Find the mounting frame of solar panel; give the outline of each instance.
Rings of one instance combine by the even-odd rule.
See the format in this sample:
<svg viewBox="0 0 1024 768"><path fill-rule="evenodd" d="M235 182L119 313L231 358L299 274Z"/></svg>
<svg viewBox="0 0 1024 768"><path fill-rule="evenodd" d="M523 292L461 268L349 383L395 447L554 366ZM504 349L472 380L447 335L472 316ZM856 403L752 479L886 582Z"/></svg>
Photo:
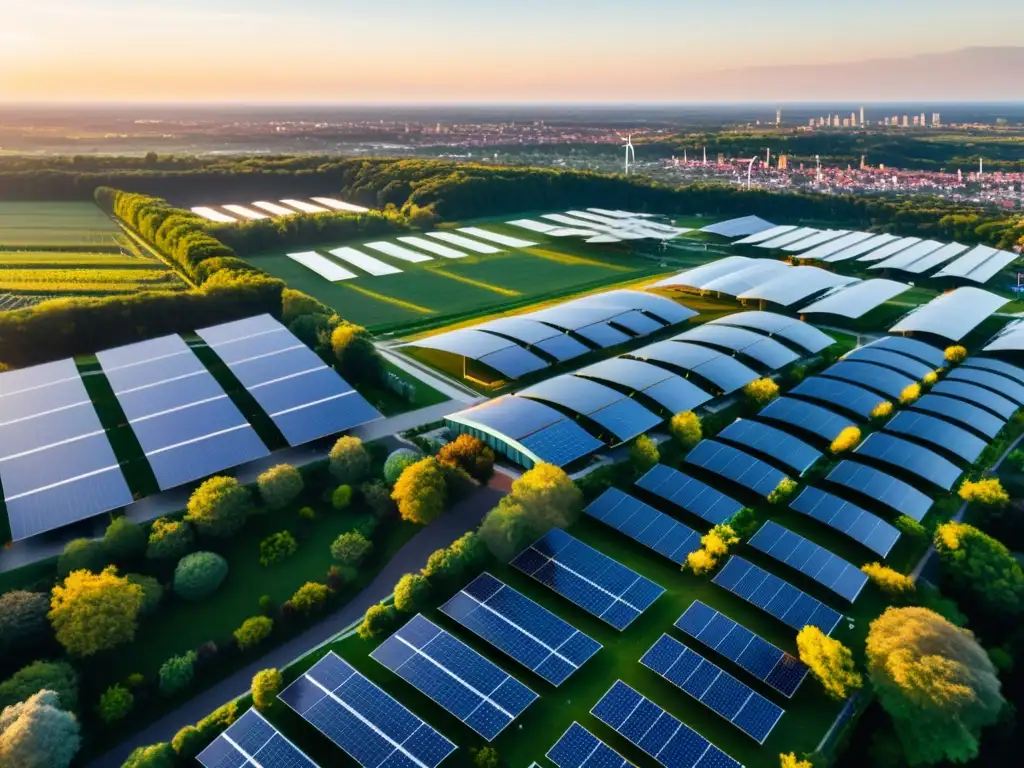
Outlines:
<svg viewBox="0 0 1024 768"><path fill-rule="evenodd" d="M715 525L726 522L743 508L743 504L720 492L703 482L662 464L657 464L636 482L636 486L657 496L674 505Z"/></svg>
<svg viewBox="0 0 1024 768"><path fill-rule="evenodd" d="M943 490L949 491L963 472L961 468L929 449L907 440L886 432L875 432L868 436L854 451L854 456L861 459L865 457L906 472L935 485Z"/></svg>
<svg viewBox="0 0 1024 768"><path fill-rule="evenodd" d="M685 563L689 554L700 547L700 537L698 533L669 516L616 488L607 488L604 493L585 508L584 512L681 566Z"/></svg>
<svg viewBox="0 0 1024 768"><path fill-rule="evenodd" d="M867 465L844 459L827 475L826 480L854 491L893 510L898 514L906 515L920 522L931 507L933 500L913 486L883 471Z"/></svg>
<svg viewBox="0 0 1024 768"><path fill-rule="evenodd" d="M784 472L776 469L767 463L729 445L708 438L701 441L686 456L684 460L687 464L699 467L718 476L733 482L761 496L767 498L787 476Z"/></svg>
<svg viewBox="0 0 1024 768"><path fill-rule="evenodd" d="M248 765L254 768L319 768L315 763L271 724L256 709L249 709L201 752L195 759L205 768L243 768Z"/></svg>
<svg viewBox="0 0 1024 768"><path fill-rule="evenodd" d="M578 723L574 721L546 754L547 759L560 768L631 768L631 764L614 750Z"/></svg>
<svg viewBox="0 0 1024 768"><path fill-rule="evenodd" d="M858 542L883 558L887 557L893 547L900 538L900 531L877 516L844 499L809 485L790 504L790 508L820 522ZM844 527L840 520L847 522Z"/></svg>

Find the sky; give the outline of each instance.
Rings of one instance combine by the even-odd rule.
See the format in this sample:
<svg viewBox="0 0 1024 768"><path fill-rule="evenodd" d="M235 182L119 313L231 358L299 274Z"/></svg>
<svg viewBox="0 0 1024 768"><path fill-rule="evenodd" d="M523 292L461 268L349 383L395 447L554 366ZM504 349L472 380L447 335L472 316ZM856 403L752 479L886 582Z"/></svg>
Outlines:
<svg viewBox="0 0 1024 768"><path fill-rule="evenodd" d="M834 89L837 96L866 99L909 98L916 94L886 94L884 84L846 81L853 67L834 66L871 59L918 56L980 46L1024 46L1024 2L1017 0L856 0L724 0L683 2L679 0L377 0L0 0L0 101L279 102L389 103L402 102L585 102L747 100L753 93L740 76L716 80L720 71L782 67L780 75L800 71L802 89ZM952 70L949 95L975 75ZM783 96L782 87L769 82L766 100Z"/></svg>

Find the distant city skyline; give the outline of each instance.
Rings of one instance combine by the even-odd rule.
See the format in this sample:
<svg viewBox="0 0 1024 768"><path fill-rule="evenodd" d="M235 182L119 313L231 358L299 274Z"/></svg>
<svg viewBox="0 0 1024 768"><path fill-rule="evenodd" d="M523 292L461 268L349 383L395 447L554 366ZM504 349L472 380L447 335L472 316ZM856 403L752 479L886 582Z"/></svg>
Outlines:
<svg viewBox="0 0 1024 768"><path fill-rule="evenodd" d="M470 0L377 4L339 0L173 0L137 0L129 6L118 0L0 0L7 13L0 34L0 101L122 101L410 103L778 101L793 100L1024 100L1022 29L1024 2L982 0L970 6L932 0L863 0L855 5L793 0L765 4L752 0L719 0L714 3L666 3L661 0L634 0L627 4L602 0L521 0L514 4L483 4Z"/></svg>

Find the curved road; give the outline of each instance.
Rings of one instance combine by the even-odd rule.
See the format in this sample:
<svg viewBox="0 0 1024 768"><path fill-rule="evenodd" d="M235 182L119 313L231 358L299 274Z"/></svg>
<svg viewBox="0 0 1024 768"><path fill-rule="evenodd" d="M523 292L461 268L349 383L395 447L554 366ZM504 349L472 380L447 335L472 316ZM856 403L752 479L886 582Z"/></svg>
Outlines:
<svg viewBox="0 0 1024 768"><path fill-rule="evenodd" d="M196 722L223 704L247 692L254 674L264 668L282 668L309 650L329 640L358 620L369 607L389 597L400 576L424 566L430 554L440 548L447 546L469 530L476 528L482 518L508 490L511 479L497 472L488 486L479 488L443 516L421 530L399 550L367 587L339 610L314 626L207 689L89 764L89 768L119 768L136 747L170 740L180 728Z"/></svg>

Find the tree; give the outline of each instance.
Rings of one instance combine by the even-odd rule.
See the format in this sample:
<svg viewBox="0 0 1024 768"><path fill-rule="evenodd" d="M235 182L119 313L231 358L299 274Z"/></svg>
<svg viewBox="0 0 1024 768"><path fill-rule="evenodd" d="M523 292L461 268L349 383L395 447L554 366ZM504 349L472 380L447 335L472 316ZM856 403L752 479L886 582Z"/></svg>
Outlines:
<svg viewBox="0 0 1024 768"><path fill-rule="evenodd" d="M921 397L921 385L914 383L905 387L900 393L899 400L902 405L907 405L911 404Z"/></svg>
<svg viewBox="0 0 1024 768"><path fill-rule="evenodd" d="M272 533L260 542L260 554L259 563L265 567L269 567L294 554L298 548L298 544L295 538L288 530Z"/></svg>
<svg viewBox="0 0 1024 768"><path fill-rule="evenodd" d="M168 742L163 742L153 745L137 747L129 756L121 768L175 768L176 763L174 750Z"/></svg>
<svg viewBox="0 0 1024 768"><path fill-rule="evenodd" d="M386 460L383 469L383 476L388 485L394 485L401 475L405 468L417 462L423 458L423 454L418 451L407 448L398 448L389 455Z"/></svg>
<svg viewBox="0 0 1024 768"><path fill-rule="evenodd" d="M193 601L200 600L214 593L226 578L229 568L227 561L217 553L200 551L187 555L180 560L175 569L173 583L174 592L184 600Z"/></svg>
<svg viewBox="0 0 1024 768"><path fill-rule="evenodd" d="M320 611L324 606L331 594L330 588L323 584L315 582L305 582L292 596L287 602L297 613L307 616Z"/></svg>
<svg viewBox="0 0 1024 768"><path fill-rule="evenodd" d="M336 487L332 493L331 500L333 508L338 511L344 510L350 506L353 494L351 486L342 484Z"/></svg>
<svg viewBox="0 0 1024 768"><path fill-rule="evenodd" d="M380 479L360 484L359 491L365 505L377 519L383 519L392 516L396 509L392 499L390 487Z"/></svg>
<svg viewBox="0 0 1024 768"><path fill-rule="evenodd" d="M164 595L164 588L157 578L143 574L131 573L127 573L126 577L130 583L138 585L142 589L143 595L142 605L140 609L140 616L152 615L157 611Z"/></svg>
<svg viewBox="0 0 1024 768"><path fill-rule="evenodd" d="M41 690L49 690L57 694L61 708L70 711L76 710L78 705L78 677L74 668L65 661L35 661L22 668L11 677L0 685L0 708L4 708L25 700Z"/></svg>
<svg viewBox="0 0 1024 768"><path fill-rule="evenodd" d="M729 525L723 524L715 525L708 533L701 537L702 547L715 557L721 557L728 553L730 547L739 542L739 538L735 534L734 530Z"/></svg>
<svg viewBox="0 0 1024 768"><path fill-rule="evenodd" d="M684 450L689 450L699 443L703 437L701 419L692 411L686 411L675 414L672 418L670 424L670 432Z"/></svg>
<svg viewBox="0 0 1024 768"><path fill-rule="evenodd" d="M134 697L128 689L120 685L114 685L107 688L101 696L97 708L97 714L105 724L111 725L124 719L130 712L134 705Z"/></svg>
<svg viewBox="0 0 1024 768"><path fill-rule="evenodd" d="M780 768L814 768L813 764L810 761L798 759L794 753L790 753L786 754L780 754Z"/></svg>
<svg viewBox="0 0 1024 768"><path fill-rule="evenodd" d="M405 520L425 525L440 516L444 511L447 493L444 472L436 459L432 457L427 457L406 468L395 485L392 494L392 499L398 504L399 514Z"/></svg>
<svg viewBox="0 0 1024 768"><path fill-rule="evenodd" d="M863 680L855 668L851 652L839 641L829 637L815 626L805 626L797 635L797 645L800 659L824 687L827 694L831 697L838 700L846 699L852 692L862 686Z"/></svg>
<svg viewBox="0 0 1024 768"><path fill-rule="evenodd" d="M35 650L51 638L51 630L47 616L49 609L49 600L46 594L19 590L13 590L0 596L0 655L7 657L30 650Z"/></svg>
<svg viewBox="0 0 1024 768"><path fill-rule="evenodd" d="M80 745L79 724L74 715L60 708L58 697L53 691L42 690L24 701L5 708L0 715L0 765L4 768L68 768Z"/></svg>
<svg viewBox="0 0 1024 768"><path fill-rule="evenodd" d="M480 440L468 434L460 434L455 440L442 447L436 456L441 465L461 469L474 479L481 483L485 483L492 477L495 458L493 450Z"/></svg>
<svg viewBox="0 0 1024 768"><path fill-rule="evenodd" d="M927 529L920 523L907 515L899 515L895 522L895 527L904 535L918 539L926 537L928 533Z"/></svg>
<svg viewBox="0 0 1024 768"><path fill-rule="evenodd" d="M916 587L913 578L876 562L863 565L861 569L882 592L892 597L902 597L913 593Z"/></svg>
<svg viewBox="0 0 1024 768"><path fill-rule="evenodd" d="M331 545L330 550L332 558L342 566L353 568L357 568L373 549L373 543L359 533L354 531L339 535Z"/></svg>
<svg viewBox="0 0 1024 768"><path fill-rule="evenodd" d="M269 636L273 629L273 622L269 617L257 616L246 619L233 634L240 650L245 650L259 644Z"/></svg>
<svg viewBox="0 0 1024 768"><path fill-rule="evenodd" d="M277 694L282 690L284 681L280 671L274 668L269 668L257 672L252 679L251 687L253 703L256 708L263 711L270 709L274 704Z"/></svg>
<svg viewBox="0 0 1024 768"><path fill-rule="evenodd" d="M768 495L767 500L770 504L777 505L785 504L794 494L798 486L797 482L788 477L784 477L778 484L774 490Z"/></svg>
<svg viewBox="0 0 1024 768"><path fill-rule="evenodd" d="M487 554L486 547L478 534L472 531L466 533L446 548L437 550L430 555L422 572L434 583L453 586L463 583L469 573L475 573L483 563Z"/></svg>
<svg viewBox="0 0 1024 768"><path fill-rule="evenodd" d="M881 401L872 409L870 416L872 420L878 422L886 420L892 415L893 409L893 404L888 401Z"/></svg>
<svg viewBox="0 0 1024 768"><path fill-rule="evenodd" d="M499 754L495 748L489 746L485 746L480 748L472 750L471 754L474 768L500 768L501 763Z"/></svg>
<svg viewBox="0 0 1024 768"><path fill-rule="evenodd" d="M1024 572L1005 545L976 528L964 523L951 522L940 525L936 530L934 542L944 568L956 589L964 595L969 595L972 604L993 615L1014 615L1024 610Z"/></svg>
<svg viewBox="0 0 1024 768"><path fill-rule="evenodd" d="M431 592L430 584L425 577L419 574L405 574L399 580L394 589L394 604L396 609L402 612L411 614L419 612L423 609Z"/></svg>
<svg viewBox="0 0 1024 768"><path fill-rule="evenodd" d="M998 478L983 478L976 481L965 480L961 485L958 491L960 498L969 503L991 508L998 508L1006 506L1010 502L1010 498Z"/></svg>
<svg viewBox="0 0 1024 768"><path fill-rule="evenodd" d="M356 437L344 436L335 443L329 454L329 464L330 472L339 482L350 485L359 483L369 475L371 466L371 458L360 440Z"/></svg>
<svg viewBox="0 0 1024 768"><path fill-rule="evenodd" d="M147 543L147 535L140 525L126 517L122 516L114 520L106 529L102 542L109 560L116 563L123 563L130 562L142 556L146 549Z"/></svg>
<svg viewBox="0 0 1024 768"><path fill-rule="evenodd" d="M101 540L82 538L77 538L67 543L57 562L57 573L59 578L64 578L74 570L87 570L94 573L102 571L110 562L105 548Z"/></svg>
<svg viewBox="0 0 1024 768"><path fill-rule="evenodd" d="M163 663L159 670L159 686L161 694L165 696L172 696L188 687L191 683L194 676L194 669L197 656L193 650L181 655L173 656Z"/></svg>
<svg viewBox="0 0 1024 768"><path fill-rule="evenodd" d="M690 569L694 575L699 576L712 571L717 565L719 561L704 548L700 548L688 554L686 562L686 567Z"/></svg>
<svg viewBox="0 0 1024 768"><path fill-rule="evenodd" d="M398 618L394 607L382 604L377 604L367 609L364 618L357 631L359 637L364 640L369 640L379 636L391 630Z"/></svg>
<svg viewBox="0 0 1024 768"><path fill-rule="evenodd" d="M962 363L968 357L968 351L964 346L958 345L953 345L945 349L944 356L946 361L955 365Z"/></svg>
<svg viewBox="0 0 1024 768"><path fill-rule="evenodd" d="M629 455L631 464L638 472L645 473L657 464L660 459L660 454L657 447L651 438L646 435L640 435L630 447Z"/></svg>
<svg viewBox="0 0 1024 768"><path fill-rule="evenodd" d="M838 436L832 442L830 446L830 450L833 454L837 455L851 450L860 442L862 434L860 429L854 426L849 426L842 429Z"/></svg>
<svg viewBox="0 0 1024 768"><path fill-rule="evenodd" d="M744 393L751 402L758 406L765 406L779 396L780 392L780 388L776 382L769 378L761 378L750 382L743 388Z"/></svg>
<svg viewBox="0 0 1024 768"><path fill-rule="evenodd" d="M342 320L334 329L331 335L331 348L338 362L339 373L350 381L370 383L379 383L383 378L384 370L383 363L373 344L372 338L365 328Z"/></svg>
<svg viewBox="0 0 1024 768"><path fill-rule="evenodd" d="M969 631L958 628L934 612L920 607L890 608L870 624L866 648L869 677L882 705L891 716L908 761L911 765L944 761L966 762L977 756L980 729L996 722L1004 703L997 674L988 656Z"/></svg>
<svg viewBox="0 0 1024 768"><path fill-rule="evenodd" d="M194 726L187 726L179 730L173 738L171 744L174 751L181 761L188 761L193 759L221 733L237 719L238 713L238 700L234 700L220 707L202 719Z"/></svg>
<svg viewBox="0 0 1024 768"><path fill-rule="evenodd" d="M127 578L118 576L115 568L110 566L97 575L84 570L74 571L60 584L53 588L51 596L51 609L48 615L58 640L71 655L85 657L133 640L136 632L137 620L143 601L143 590L139 585L131 584Z"/></svg>
<svg viewBox="0 0 1024 768"><path fill-rule="evenodd" d="M252 498L250 492L234 478L220 476L208 479L195 490L188 502L185 520L195 525L201 534L214 537L231 537L243 527L252 509Z"/></svg>
<svg viewBox="0 0 1024 768"><path fill-rule="evenodd" d="M929 371L922 379L922 384L926 387L932 387L938 380L938 373L934 371Z"/></svg>
<svg viewBox="0 0 1024 768"><path fill-rule="evenodd" d="M283 509L293 502L303 491L304 485L302 476L298 469L288 464L279 464L260 474L257 480L257 485L260 496L266 505L272 509Z"/></svg>
<svg viewBox="0 0 1024 768"><path fill-rule="evenodd" d="M171 520L167 518L159 518L152 523L146 551L146 557L152 560L167 561L178 560L189 552L193 544L194 536L190 525L183 520Z"/></svg>

